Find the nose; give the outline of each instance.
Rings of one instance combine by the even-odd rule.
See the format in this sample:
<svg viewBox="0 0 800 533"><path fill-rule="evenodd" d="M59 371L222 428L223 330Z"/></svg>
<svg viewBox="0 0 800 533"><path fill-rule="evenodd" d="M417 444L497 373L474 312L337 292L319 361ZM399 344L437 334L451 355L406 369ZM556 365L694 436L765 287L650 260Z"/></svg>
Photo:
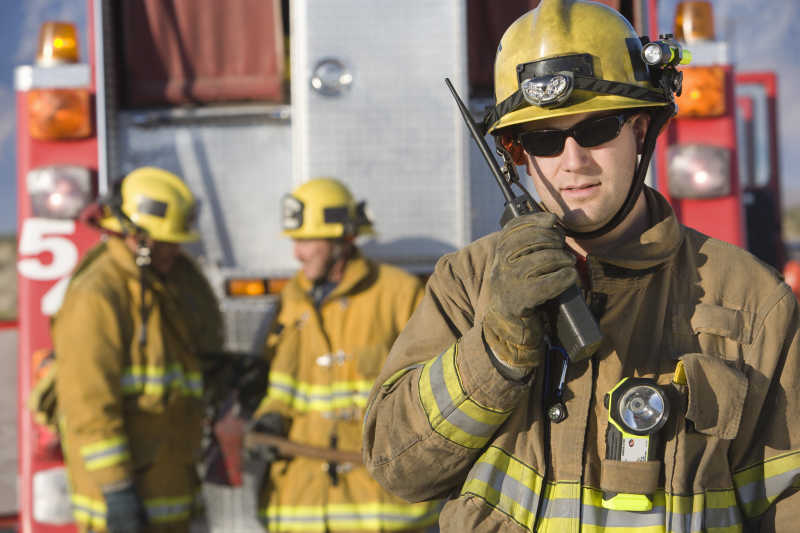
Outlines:
<svg viewBox="0 0 800 533"><path fill-rule="evenodd" d="M305 248L301 241L293 241L293 254L295 259L299 262L303 262L305 258L305 254L304 252Z"/></svg>
<svg viewBox="0 0 800 533"><path fill-rule="evenodd" d="M566 139L563 151L561 157L561 165L563 170L575 172L584 169L590 164L591 160L589 149L585 148L578 144L576 140L571 136Z"/></svg>

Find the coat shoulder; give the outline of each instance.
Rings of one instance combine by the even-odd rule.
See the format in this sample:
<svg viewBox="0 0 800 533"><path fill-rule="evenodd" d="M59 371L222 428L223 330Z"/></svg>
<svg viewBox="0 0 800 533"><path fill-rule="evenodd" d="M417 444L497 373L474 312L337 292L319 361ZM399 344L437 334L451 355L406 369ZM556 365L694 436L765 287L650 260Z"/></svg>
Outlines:
<svg viewBox="0 0 800 533"><path fill-rule="evenodd" d="M746 250L726 242L707 236L691 228L686 228L686 251L694 257L692 263L696 266L696 270L705 293L704 301L712 300L717 303L755 310L774 303L791 291L777 270L754 256Z"/></svg>

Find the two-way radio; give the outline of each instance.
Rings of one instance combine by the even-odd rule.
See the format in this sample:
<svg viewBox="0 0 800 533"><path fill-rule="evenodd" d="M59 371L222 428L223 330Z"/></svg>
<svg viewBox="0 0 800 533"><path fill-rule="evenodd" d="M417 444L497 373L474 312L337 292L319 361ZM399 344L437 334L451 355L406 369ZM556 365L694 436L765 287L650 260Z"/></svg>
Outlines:
<svg viewBox="0 0 800 533"><path fill-rule="evenodd" d="M557 307L557 316L555 322L555 331L558 339L571 361L579 361L590 357L596 350L602 340L602 335L596 321L589 310L578 286L574 285L554 299ZM449 79L445 77L445 82L457 104L470 133L488 164L504 196L506 208L501 221L502 227L511 219L530 213L544 211L519 182L513 161L507 153L502 170L477 126ZM524 191L524 195L516 196L512 188L514 183ZM504 150L499 146L497 150Z"/></svg>

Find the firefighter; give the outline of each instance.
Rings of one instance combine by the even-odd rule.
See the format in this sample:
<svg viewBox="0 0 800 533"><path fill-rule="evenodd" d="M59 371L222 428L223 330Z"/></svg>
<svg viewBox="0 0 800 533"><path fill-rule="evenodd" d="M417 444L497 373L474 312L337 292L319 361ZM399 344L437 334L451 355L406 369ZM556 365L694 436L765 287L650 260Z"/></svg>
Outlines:
<svg viewBox="0 0 800 533"><path fill-rule="evenodd" d="M427 284L425 296L395 344L370 396L364 427L364 459L371 474L387 489L411 502L451 496L440 516L441 531L682 531L795 531L800 517L800 496L794 495L800 476L800 318L797 300L775 271L740 249L680 225L665 198L642 183L656 137L674 110L672 92L679 89L680 75L671 64L644 65L640 38L620 13L599 3L577 0L542 0L538 7L515 21L502 36L495 60L495 105L483 123L513 163L525 166L546 211L512 219L503 229L441 258ZM578 283L604 337L590 358L566 362L548 302ZM657 45L669 55L681 52L665 39Z"/></svg>
<svg viewBox="0 0 800 533"><path fill-rule="evenodd" d="M191 229L196 205L192 193L176 175L158 168L142 167L126 175L98 222L111 235L86 254L74 273L62 305L51 328L58 367L56 381L62 441L69 478L75 520L81 531L131 532L188 531L199 483L195 467L199 455L205 413L201 355L221 350L222 324L217 300L197 266L181 251L180 244L197 240L198 234Z"/></svg>
<svg viewBox="0 0 800 533"><path fill-rule="evenodd" d="M283 233L294 241L294 256L302 267L281 292L279 313L266 345L267 356L271 361L268 392L256 413L256 430L287 436L290 442L353 454L354 461L326 461L323 454L279 458L272 464L261 495L260 518L269 531L352 532L420 530L437 521L439 503L410 504L386 492L370 477L360 460L361 428L367 396L391 346L422 296L422 284L417 278L397 268L375 262L363 256L353 241L358 236L372 233L372 223L365 214L363 202L357 204L348 189L337 180L321 177L304 183L282 199Z"/></svg>

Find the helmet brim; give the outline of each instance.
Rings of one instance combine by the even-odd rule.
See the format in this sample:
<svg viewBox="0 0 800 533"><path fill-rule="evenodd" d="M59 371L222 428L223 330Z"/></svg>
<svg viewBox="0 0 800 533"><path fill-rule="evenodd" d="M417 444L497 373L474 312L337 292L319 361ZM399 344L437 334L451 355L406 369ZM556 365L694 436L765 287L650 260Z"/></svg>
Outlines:
<svg viewBox="0 0 800 533"><path fill-rule="evenodd" d="M611 95L598 95L592 92L576 90L570 98L573 103L562 107L546 108L535 106L528 106L505 115L488 129L488 133L497 133L501 130L509 127L551 118L568 116L585 113L626 109L662 107L666 106L669 102L651 102L623 96Z"/></svg>

